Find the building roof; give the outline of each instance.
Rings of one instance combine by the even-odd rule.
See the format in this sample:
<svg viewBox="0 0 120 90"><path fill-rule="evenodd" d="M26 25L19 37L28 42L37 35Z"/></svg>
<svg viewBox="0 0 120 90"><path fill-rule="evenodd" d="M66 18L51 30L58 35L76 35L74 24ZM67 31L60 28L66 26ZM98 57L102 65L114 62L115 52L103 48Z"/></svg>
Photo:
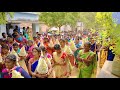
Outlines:
<svg viewBox="0 0 120 90"><path fill-rule="evenodd" d="M37 20L33 21L29 20L9 20L8 23L39 23L39 21Z"/></svg>
<svg viewBox="0 0 120 90"><path fill-rule="evenodd" d="M38 14L38 12L19 12L22 13L27 13L34 14Z"/></svg>

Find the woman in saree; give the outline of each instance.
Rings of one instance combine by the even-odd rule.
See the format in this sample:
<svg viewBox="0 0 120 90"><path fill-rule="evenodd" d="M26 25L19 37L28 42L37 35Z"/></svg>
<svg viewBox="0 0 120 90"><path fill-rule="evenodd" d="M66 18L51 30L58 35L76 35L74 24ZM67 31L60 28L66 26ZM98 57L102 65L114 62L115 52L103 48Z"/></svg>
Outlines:
<svg viewBox="0 0 120 90"><path fill-rule="evenodd" d="M33 38L34 42L34 44L35 44L39 47L40 46L40 42L39 38L34 36Z"/></svg>
<svg viewBox="0 0 120 90"><path fill-rule="evenodd" d="M53 61L52 59L53 63L53 70L55 73L55 77L58 78L66 78L70 76L71 74L70 62L69 61L66 53L62 51L60 46L61 45L57 44L54 46L55 52L53 54Z"/></svg>
<svg viewBox="0 0 120 90"><path fill-rule="evenodd" d="M8 35L7 42L8 47L9 45L10 51L12 51L13 45L15 43L14 39L12 35Z"/></svg>
<svg viewBox="0 0 120 90"><path fill-rule="evenodd" d="M15 32L15 36L16 34L15 41L20 44L19 45L20 48L27 43L27 42L26 38L23 38L16 30Z"/></svg>
<svg viewBox="0 0 120 90"><path fill-rule="evenodd" d="M48 38L44 38L43 43L47 51L50 55L52 55L54 51L54 48L49 46L49 42L50 43Z"/></svg>
<svg viewBox="0 0 120 90"><path fill-rule="evenodd" d="M33 41L32 40L28 40L27 45L28 43L27 47L28 45L27 50L27 52L28 54L26 58L26 63L28 66L28 62L30 58L33 58L33 54L32 51L34 47Z"/></svg>
<svg viewBox="0 0 120 90"><path fill-rule="evenodd" d="M84 49L79 51L77 58L78 62L79 60L78 64L79 72L79 76L77 77L82 78L91 78L91 77L95 78L96 76L97 65L96 54L94 52L90 51L91 44L88 42L87 41L84 45Z"/></svg>
<svg viewBox="0 0 120 90"><path fill-rule="evenodd" d="M47 78L49 75L50 67L47 74L42 74L42 75L37 72L36 73L37 64L38 66L38 61L41 55L41 49L39 47L35 47L35 49L34 47L32 51L33 55L33 58L30 59L28 63L28 70L31 76L37 78Z"/></svg>
<svg viewBox="0 0 120 90"><path fill-rule="evenodd" d="M44 46L40 46L41 51L42 49L43 55L43 57L44 55L47 59L48 57L51 62L52 57L47 51L45 47Z"/></svg>
<svg viewBox="0 0 120 90"><path fill-rule="evenodd" d="M96 42L95 42L94 38L91 37L90 40L91 45L90 50L94 52L96 52L97 46Z"/></svg>
<svg viewBox="0 0 120 90"><path fill-rule="evenodd" d="M48 65L49 71L48 78L55 78L54 71L51 70L53 70L52 67L52 56L49 54L44 46L42 46L40 47L42 52L41 57L43 53L44 58L48 59L46 60Z"/></svg>
<svg viewBox="0 0 120 90"><path fill-rule="evenodd" d="M38 64L38 61L40 57L41 53L41 52L40 48L36 47L32 49L33 58L30 58L30 59L28 63L28 68L29 74L33 77L35 77L36 73L34 73Z"/></svg>
<svg viewBox="0 0 120 90"><path fill-rule="evenodd" d="M1 70L5 68L5 62L4 62L6 57L9 55L9 47L6 45L5 45L1 47L1 51L2 61L3 59L2 63Z"/></svg>
<svg viewBox="0 0 120 90"><path fill-rule="evenodd" d="M5 64L6 68L2 70L2 78L12 78L12 71L15 70L18 72L20 72L23 77L26 78L31 78L29 74L22 68L16 65L16 61L17 59L15 55L11 54L7 56L5 60Z"/></svg>
<svg viewBox="0 0 120 90"><path fill-rule="evenodd" d="M27 31L24 26L23 28L23 33L24 37L28 40L28 36Z"/></svg>
<svg viewBox="0 0 120 90"><path fill-rule="evenodd" d="M76 47L78 49L74 52L75 60L76 58L75 63L76 67L78 67L78 63L77 56L80 50L83 49L82 44L82 37L76 37L75 41L76 43Z"/></svg>
<svg viewBox="0 0 120 90"><path fill-rule="evenodd" d="M69 59L72 66L76 65L75 64L75 60L74 57L73 52L68 45L65 44L65 40L64 39L60 39L60 43L61 49L63 52L67 53Z"/></svg>
<svg viewBox="0 0 120 90"><path fill-rule="evenodd" d="M33 36L31 35L33 35L32 28L31 30L28 26L27 28L28 40L33 40Z"/></svg>

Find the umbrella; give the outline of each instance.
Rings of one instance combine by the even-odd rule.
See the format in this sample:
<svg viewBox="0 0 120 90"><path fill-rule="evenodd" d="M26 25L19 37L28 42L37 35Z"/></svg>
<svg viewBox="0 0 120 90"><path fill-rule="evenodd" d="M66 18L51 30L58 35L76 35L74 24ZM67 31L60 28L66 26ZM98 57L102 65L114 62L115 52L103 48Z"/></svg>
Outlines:
<svg viewBox="0 0 120 90"><path fill-rule="evenodd" d="M53 28L49 29L55 31L60 29L53 27L52 27Z"/></svg>

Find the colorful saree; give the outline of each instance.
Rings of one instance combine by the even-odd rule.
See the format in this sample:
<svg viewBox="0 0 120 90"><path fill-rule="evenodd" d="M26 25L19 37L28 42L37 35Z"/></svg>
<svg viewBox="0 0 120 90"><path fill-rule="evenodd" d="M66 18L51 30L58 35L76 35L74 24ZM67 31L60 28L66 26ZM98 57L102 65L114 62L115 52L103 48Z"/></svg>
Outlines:
<svg viewBox="0 0 120 90"><path fill-rule="evenodd" d="M31 78L29 74L22 68L17 66L15 66L14 69L15 70L21 73L21 75L25 78ZM8 71L8 69L6 68L2 70L2 74L1 77L4 78L11 78L12 76L12 72Z"/></svg>
<svg viewBox="0 0 120 90"><path fill-rule="evenodd" d="M73 52L68 45L64 45L66 46L63 48L61 48L63 52L67 53L69 59L72 66L76 65L75 64L75 59L73 53Z"/></svg>
<svg viewBox="0 0 120 90"><path fill-rule="evenodd" d="M33 33L31 29L29 29L28 32L28 40L33 40Z"/></svg>
<svg viewBox="0 0 120 90"><path fill-rule="evenodd" d="M33 58L32 49L33 51L34 45L30 46L28 49L28 53L27 58L30 58L28 59Z"/></svg>
<svg viewBox="0 0 120 90"><path fill-rule="evenodd" d="M78 64L79 70L79 74L78 78L95 78L96 76L97 65L96 54L89 66L87 66L84 62L80 62L80 61L78 62L79 66ZM88 56L93 56L95 53L91 51L86 53L82 52L84 51L82 50L79 51L80 58L86 59Z"/></svg>
<svg viewBox="0 0 120 90"><path fill-rule="evenodd" d="M23 45L27 43L27 39L26 38L19 35L15 38L15 39L18 44L19 42L19 46L21 49Z"/></svg>
<svg viewBox="0 0 120 90"><path fill-rule="evenodd" d="M38 64L38 60L36 61L33 63L32 63L31 67L31 71L34 72L35 72L36 68Z"/></svg>
<svg viewBox="0 0 120 90"><path fill-rule="evenodd" d="M13 47L12 45L8 45L10 49L11 52Z"/></svg>
<svg viewBox="0 0 120 90"><path fill-rule="evenodd" d="M107 59L107 50L106 52L103 48L100 52L100 60L99 65L101 69Z"/></svg>
<svg viewBox="0 0 120 90"><path fill-rule="evenodd" d="M49 47L48 44L49 43L44 43L44 45L47 51L50 55L52 55L54 51L54 49Z"/></svg>
<svg viewBox="0 0 120 90"><path fill-rule="evenodd" d="M58 78L67 78L67 74L71 72L70 65L69 59L68 62L66 59L64 63L64 61L61 57L63 53L60 53L62 54L58 57L56 52L54 52L53 55L54 60L55 64L54 63L53 69L55 72L55 76Z"/></svg>

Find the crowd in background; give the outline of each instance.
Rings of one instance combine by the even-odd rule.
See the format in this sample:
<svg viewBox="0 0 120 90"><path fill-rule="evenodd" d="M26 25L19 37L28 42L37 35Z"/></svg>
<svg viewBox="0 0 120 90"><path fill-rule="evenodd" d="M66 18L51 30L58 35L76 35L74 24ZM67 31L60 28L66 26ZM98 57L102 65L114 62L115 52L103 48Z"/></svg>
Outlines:
<svg viewBox="0 0 120 90"><path fill-rule="evenodd" d="M98 64L101 69L104 64L105 60L109 60L111 61L113 60L115 55L113 54L112 49L113 47L114 49L114 44L109 46L110 47L103 47L101 43L97 41L97 37L100 34L96 33L92 34L93 33L88 30L80 31L74 31L64 32L64 36L63 34L59 34L59 35L45 33L43 34L36 32L36 36L32 36L32 31L30 31L28 26L27 28L23 27L23 32L20 32L18 28L17 27L13 30L13 34L10 34L2 33L3 38L0 39L0 74L1 78L14 78L15 76L19 78L21 77L26 78L70 78L72 70L74 70L74 68L77 68L79 73L76 77L77 78L96 78L97 68ZM99 64L98 62L99 59Z"/></svg>

